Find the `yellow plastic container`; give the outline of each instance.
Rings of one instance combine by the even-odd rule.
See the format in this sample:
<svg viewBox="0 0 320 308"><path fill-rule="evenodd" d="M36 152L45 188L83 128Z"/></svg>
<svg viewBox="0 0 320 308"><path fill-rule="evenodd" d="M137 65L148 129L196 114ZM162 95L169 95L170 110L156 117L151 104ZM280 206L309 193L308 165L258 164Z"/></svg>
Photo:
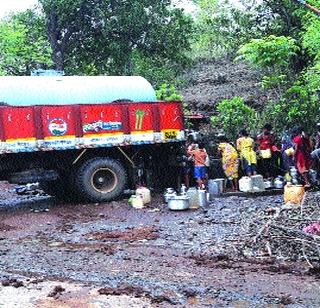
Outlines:
<svg viewBox="0 0 320 308"><path fill-rule="evenodd" d="M293 147L290 148L286 149L288 150L285 150L286 155L289 156L293 156L295 153L295 151Z"/></svg>
<svg viewBox="0 0 320 308"><path fill-rule="evenodd" d="M272 154L271 150L269 149L265 149L267 150L261 150L260 153L262 158L267 159L271 158Z"/></svg>
<svg viewBox="0 0 320 308"><path fill-rule="evenodd" d="M300 185L295 185L287 184L284 188L284 201L286 205L300 205L304 196L305 192L304 186Z"/></svg>

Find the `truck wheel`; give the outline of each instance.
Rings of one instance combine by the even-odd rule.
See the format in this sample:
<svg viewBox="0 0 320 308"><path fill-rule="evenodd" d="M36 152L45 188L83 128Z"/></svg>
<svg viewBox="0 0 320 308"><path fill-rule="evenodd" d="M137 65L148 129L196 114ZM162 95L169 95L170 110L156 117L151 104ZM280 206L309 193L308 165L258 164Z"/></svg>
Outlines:
<svg viewBox="0 0 320 308"><path fill-rule="evenodd" d="M82 199L94 202L103 202L110 201L118 197L124 190L126 183L126 172L122 165L116 160L108 158L99 158L101 157L91 159L83 163L75 173L74 175L75 187Z"/></svg>

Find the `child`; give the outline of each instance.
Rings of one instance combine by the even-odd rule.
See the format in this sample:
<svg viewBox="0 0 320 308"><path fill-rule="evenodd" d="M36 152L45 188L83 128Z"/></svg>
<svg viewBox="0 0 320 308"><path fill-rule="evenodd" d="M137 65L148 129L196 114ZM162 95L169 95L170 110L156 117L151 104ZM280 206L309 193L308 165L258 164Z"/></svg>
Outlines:
<svg viewBox="0 0 320 308"><path fill-rule="evenodd" d="M206 180L207 178L206 169L206 165L207 153L202 143L199 143L197 148L194 146L188 149L188 153L189 155L194 157L194 176L197 180L198 186L198 188L202 188L203 185L207 186Z"/></svg>

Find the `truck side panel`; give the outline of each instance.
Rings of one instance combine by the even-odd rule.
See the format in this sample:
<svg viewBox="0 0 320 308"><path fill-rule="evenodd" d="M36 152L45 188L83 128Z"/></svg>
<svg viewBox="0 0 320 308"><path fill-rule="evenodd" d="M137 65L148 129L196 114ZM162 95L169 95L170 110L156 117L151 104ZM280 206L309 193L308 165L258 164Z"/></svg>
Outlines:
<svg viewBox="0 0 320 308"><path fill-rule="evenodd" d="M168 102L163 102L159 103L160 117L160 123L161 139L167 141L174 141L177 139L184 139L183 132L183 115L181 103L175 102L166 103Z"/></svg>
<svg viewBox="0 0 320 308"><path fill-rule="evenodd" d="M119 105L116 104L112 105L86 105L80 107L81 113L81 123L83 136L82 141L82 146L111 146L115 144L122 144L124 141L123 109L120 104Z"/></svg>
<svg viewBox="0 0 320 308"><path fill-rule="evenodd" d="M43 140L39 141L39 145L43 150L50 149L67 149L74 148L76 144L75 118L72 104L65 106L47 106L41 107L41 115L43 134Z"/></svg>
<svg viewBox="0 0 320 308"><path fill-rule="evenodd" d="M3 125L2 130L2 135L4 143L1 144L1 148L5 147L8 151L16 152L23 151L27 152L33 151L36 146L35 127L34 114L33 107L2 107L2 121Z"/></svg>
<svg viewBox="0 0 320 308"><path fill-rule="evenodd" d="M0 107L0 136L1 140L0 153L10 153L74 149L130 145L149 144L180 141L184 140L182 107L180 102L161 102L147 103L143 102L125 103L108 104L67 105L51 106L16 107L6 106Z"/></svg>
<svg viewBox="0 0 320 308"><path fill-rule="evenodd" d="M130 104L128 108L129 108L129 120L131 137L131 141L136 144L154 142L154 132L155 132L153 120L153 110L151 104L138 103L136 104Z"/></svg>

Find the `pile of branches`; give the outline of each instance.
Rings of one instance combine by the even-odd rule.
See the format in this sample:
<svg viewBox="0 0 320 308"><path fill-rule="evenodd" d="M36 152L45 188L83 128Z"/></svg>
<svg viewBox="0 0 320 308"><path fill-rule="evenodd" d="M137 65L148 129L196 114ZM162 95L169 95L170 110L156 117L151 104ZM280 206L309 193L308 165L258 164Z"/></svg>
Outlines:
<svg viewBox="0 0 320 308"><path fill-rule="evenodd" d="M245 236L241 246L241 253L249 257L274 257L281 260L288 260L293 261L306 260L311 267L320 267L320 236L310 234L303 231L306 226L320 222L320 193L306 193L301 206L287 207L271 207L258 211L255 215L243 213L241 223Z"/></svg>

